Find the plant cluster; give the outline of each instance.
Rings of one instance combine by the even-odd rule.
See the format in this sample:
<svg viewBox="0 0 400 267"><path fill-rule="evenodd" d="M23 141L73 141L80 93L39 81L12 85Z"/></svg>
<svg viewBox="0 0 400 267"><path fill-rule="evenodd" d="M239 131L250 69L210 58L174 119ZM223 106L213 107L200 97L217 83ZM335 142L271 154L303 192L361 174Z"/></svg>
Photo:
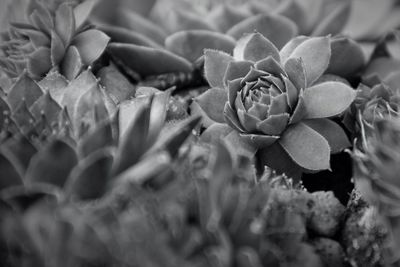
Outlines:
<svg viewBox="0 0 400 267"><path fill-rule="evenodd" d="M0 37L0 266L254 266L400 266L400 176L400 33L394 29L400 27L398 1L324 0L227 0L223 1L155 0L12 0L0 1L0 26L4 31ZM354 181L354 192L326 183L328 175L337 183ZM365 17L366 10L374 10L374 15ZM352 164L353 170L342 170Z"/></svg>

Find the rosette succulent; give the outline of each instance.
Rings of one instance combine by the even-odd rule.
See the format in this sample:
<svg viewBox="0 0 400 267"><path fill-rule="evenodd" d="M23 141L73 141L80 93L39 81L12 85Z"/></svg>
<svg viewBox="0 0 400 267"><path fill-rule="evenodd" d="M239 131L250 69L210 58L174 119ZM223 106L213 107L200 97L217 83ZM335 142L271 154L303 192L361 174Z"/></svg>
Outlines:
<svg viewBox="0 0 400 267"><path fill-rule="evenodd" d="M179 149L183 143L191 134L200 118L192 117L175 125L174 129L166 132L161 137L160 133L164 126L167 113L167 103L169 99L169 93L163 93L143 99L142 103L131 109L129 119L121 111L101 122L77 140L70 140L62 136L53 135L44 145L32 144L25 136L16 134L9 138L0 145L0 166L2 173L0 180L0 199L19 208L23 200L28 205L32 203L27 200L36 200L35 196L51 196L61 199L74 199L86 201L102 197L105 192L115 188L122 183L142 184L158 175L168 175L169 167L173 160L179 156Z"/></svg>
<svg viewBox="0 0 400 267"><path fill-rule="evenodd" d="M204 134L223 136L231 141L236 151L252 156L256 152L260 162L280 172L285 172L292 176L297 176L303 171L314 171L329 169L330 154L337 152L350 144L342 128L329 118L339 115L345 111L354 100L356 93L351 87L331 75L323 75L331 64L330 37L298 37L287 43L280 51L267 39L258 33L252 33L240 39L234 50L233 56L217 51L209 50L205 51L205 76L212 88L194 100L193 111L203 114L205 126L210 126Z"/></svg>
<svg viewBox="0 0 400 267"><path fill-rule="evenodd" d="M393 89L382 83L376 85L371 88L363 84L358 85L357 96L352 104L345 114L343 121L348 130L349 130L356 136L360 136L362 126L367 136L370 135L374 130L374 122L387 116L398 116L400 101L400 96L399 91Z"/></svg>
<svg viewBox="0 0 400 267"><path fill-rule="evenodd" d="M108 49L116 61L143 77L171 72L190 72L193 67L192 63L202 56L204 48L221 50L231 54L237 40L245 33L260 32L280 49L286 42L299 34L311 33L315 36L320 36L328 34L338 34L346 23L350 8L349 1L315 1L246 1L199 1L195 3L186 0L180 1L159 0L155 1L125 1L121 0L114 4L103 0L95 9L94 16L101 29L109 35L112 43ZM153 64L158 57L163 57L163 63ZM109 15L112 8L114 15Z"/></svg>
<svg viewBox="0 0 400 267"><path fill-rule="evenodd" d="M364 137L362 141L362 146L354 150L352 155L355 160L355 174L356 184L365 198L377 206L379 212L386 220L391 230L394 243L393 251L395 252L394 256L398 259L398 253L400 246L400 208L399 204L400 192L399 165L400 167L400 121L398 117L394 117L390 118L386 117L377 120L374 124L374 131L367 137L363 131Z"/></svg>
<svg viewBox="0 0 400 267"><path fill-rule="evenodd" d="M17 77L26 69L31 77L37 80L43 78L51 69L56 69L68 79L70 80L76 77L83 68L92 64L103 52L109 40L108 36L102 32L87 25L86 21L94 5L95 1L89 0L78 3L75 1L52 1L48 2L35 0L30 0L26 6L26 19L21 17L21 20L11 24L7 32L2 35L3 43L1 46L2 54L0 58L0 64L4 71L11 77Z"/></svg>

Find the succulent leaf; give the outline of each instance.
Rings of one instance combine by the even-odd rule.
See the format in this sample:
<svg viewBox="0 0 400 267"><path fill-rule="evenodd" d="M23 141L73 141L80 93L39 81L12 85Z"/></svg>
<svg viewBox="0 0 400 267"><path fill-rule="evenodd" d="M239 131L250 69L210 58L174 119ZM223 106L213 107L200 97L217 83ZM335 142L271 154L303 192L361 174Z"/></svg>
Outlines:
<svg viewBox="0 0 400 267"><path fill-rule="evenodd" d="M0 191L4 189L12 186L19 185L23 184L20 174L16 169L13 164L6 156L4 152L0 152L0 168L2 172L2 174L0 180Z"/></svg>
<svg viewBox="0 0 400 267"><path fill-rule="evenodd" d="M72 45L76 47L82 59L83 65L90 65L102 54L106 47L110 39L106 34L98 30L92 29L83 32L75 36L72 41Z"/></svg>
<svg viewBox="0 0 400 267"><path fill-rule="evenodd" d="M209 50L208 49L204 51L204 63L205 77L208 82L210 86L215 87L224 88L223 80L228 64L233 61L232 56L221 51Z"/></svg>
<svg viewBox="0 0 400 267"><path fill-rule="evenodd" d="M327 140L321 135L310 127L303 123L298 123L288 127L288 128L283 134L279 141L279 143L285 150L295 163L308 170L322 170L331 168L329 162L331 150Z"/></svg>
<svg viewBox="0 0 400 267"><path fill-rule="evenodd" d="M62 188L66 181L72 168L78 163L77 156L73 148L71 147L63 141L59 140L53 140L42 148L31 160L30 164L26 173L25 179L26 183L45 183L54 185Z"/></svg>
<svg viewBox="0 0 400 267"><path fill-rule="evenodd" d="M210 31L202 30L190 30L186 31L177 32L167 37L165 41L165 45L168 50L193 62L203 55L203 50L207 48L208 49L214 49L225 52L231 54L235 45L235 40L229 36L222 34Z"/></svg>
<svg viewBox="0 0 400 267"><path fill-rule="evenodd" d="M259 33L251 33L246 36L241 38L237 43L233 52L234 58L237 60L242 60L257 61L261 60L270 56L276 60L276 61L280 62L279 50L275 46L275 45L261 34Z"/></svg>
<svg viewBox="0 0 400 267"><path fill-rule="evenodd" d="M223 113L224 106L227 101L227 96L226 91L225 89L215 88L210 88L205 92L198 97L194 99L199 105L204 112L208 115L208 117L215 121L215 122L222 123L224 122L224 118Z"/></svg>
<svg viewBox="0 0 400 267"><path fill-rule="evenodd" d="M175 72L191 72L193 68L192 64L187 60L172 53L166 50L152 48L130 44L112 43L108 47L111 54L119 60L120 60L127 66L136 72L143 76L154 75Z"/></svg>

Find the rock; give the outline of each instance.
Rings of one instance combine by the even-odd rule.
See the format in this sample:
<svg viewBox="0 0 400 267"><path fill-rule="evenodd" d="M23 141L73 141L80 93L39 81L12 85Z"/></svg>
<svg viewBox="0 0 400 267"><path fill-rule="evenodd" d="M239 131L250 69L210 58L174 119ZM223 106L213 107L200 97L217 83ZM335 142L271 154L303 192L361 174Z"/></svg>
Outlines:
<svg viewBox="0 0 400 267"><path fill-rule="evenodd" d="M342 247L337 241L327 238L317 238L311 241L312 246L313 245L317 252L320 256L326 267L341 267L345 266L345 255L344 251Z"/></svg>
<svg viewBox="0 0 400 267"><path fill-rule="evenodd" d="M345 208L334 195L333 192L318 191L311 194L316 204L312 208L312 215L311 215L307 225L309 229L318 235L326 237L331 237L335 235L339 228L339 225L345 210Z"/></svg>

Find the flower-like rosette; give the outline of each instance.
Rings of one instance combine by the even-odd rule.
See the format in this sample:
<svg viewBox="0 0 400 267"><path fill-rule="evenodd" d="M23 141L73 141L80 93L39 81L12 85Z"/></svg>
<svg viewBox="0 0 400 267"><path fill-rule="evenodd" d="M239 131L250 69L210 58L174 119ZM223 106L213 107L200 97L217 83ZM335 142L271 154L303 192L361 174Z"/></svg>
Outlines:
<svg viewBox="0 0 400 267"><path fill-rule="evenodd" d="M256 63L250 67L250 71L242 78L238 78L228 82L228 101L224 106L225 121L233 128L243 134L250 135L253 140L258 139L258 143L262 146L267 146L276 141L288 125L294 105L297 100L297 91L293 84L288 78L286 73L272 57L269 57Z"/></svg>
<svg viewBox="0 0 400 267"><path fill-rule="evenodd" d="M204 134L207 138L224 137L237 153L253 157L256 152L262 163L278 171L294 176L306 170L316 171L329 168L330 154L338 152L350 144L342 128L329 118L342 114L350 106L356 95L356 91L333 75L323 76L330 65L331 37L311 37L299 36L288 42L280 51L266 38L257 32L245 36L237 42L232 56L219 51L205 50L205 76L212 88L196 98L192 105L193 112L203 114L203 124L208 128Z"/></svg>
<svg viewBox="0 0 400 267"><path fill-rule="evenodd" d="M48 3L42 1L32 0L28 2L26 9L27 15L26 23L23 18L16 23L12 23L7 32L2 35L4 43L0 48L3 52L0 56L0 67L11 77L17 77L26 69L32 78L37 79L42 79L52 68L57 68L61 74L70 80L74 78L80 73L84 66L89 66L102 54L109 40L108 36L100 31L87 26L86 21L94 5L94 0L87 0L78 4L72 1L53 1Z"/></svg>

